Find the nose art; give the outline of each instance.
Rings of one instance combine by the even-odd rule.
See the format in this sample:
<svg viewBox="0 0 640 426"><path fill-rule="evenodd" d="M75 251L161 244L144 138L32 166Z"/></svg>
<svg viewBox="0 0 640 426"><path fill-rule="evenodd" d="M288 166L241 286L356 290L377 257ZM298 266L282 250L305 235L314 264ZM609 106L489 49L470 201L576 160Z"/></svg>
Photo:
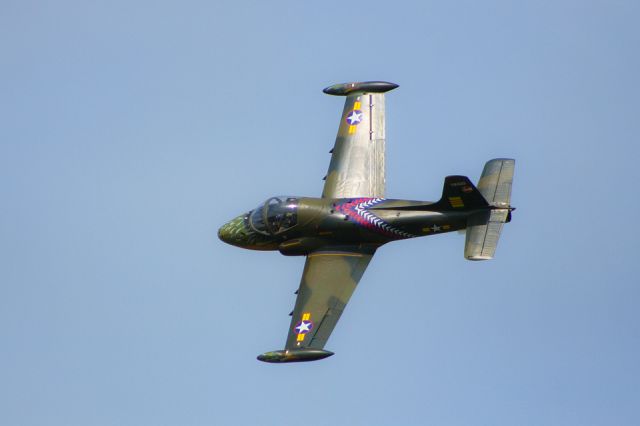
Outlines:
<svg viewBox="0 0 640 426"><path fill-rule="evenodd" d="M218 229L218 237L224 242L231 244L237 244L243 242L246 238L247 231L244 222L244 217L245 216L241 215L228 222Z"/></svg>
<svg viewBox="0 0 640 426"><path fill-rule="evenodd" d="M230 227L229 223L226 223L218 229L218 238L224 242L228 242L229 241L230 233Z"/></svg>

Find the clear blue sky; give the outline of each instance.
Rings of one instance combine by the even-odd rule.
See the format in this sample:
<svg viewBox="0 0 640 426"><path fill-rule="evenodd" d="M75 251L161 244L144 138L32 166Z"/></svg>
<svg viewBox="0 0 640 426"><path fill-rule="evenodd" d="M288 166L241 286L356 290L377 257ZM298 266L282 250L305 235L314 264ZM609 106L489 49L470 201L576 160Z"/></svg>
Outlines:
<svg viewBox="0 0 640 426"><path fill-rule="evenodd" d="M640 425L640 300L638 168L640 133L640 3L636 1L423 1L419 2L263 1L4 1L0 7L0 420L1 425L533 425ZM304 259L237 249L217 241L219 225L275 194L319 196L343 102L320 91L333 82L385 79L401 85L387 97L387 188L389 198L438 199L445 174L466 174L476 181L486 160L496 157L517 158L513 203L518 209L504 231L495 260L478 264L463 260L463 236L454 234L390 244L379 250L327 346L337 355L314 364L272 365L256 362L255 355L283 346Z"/></svg>

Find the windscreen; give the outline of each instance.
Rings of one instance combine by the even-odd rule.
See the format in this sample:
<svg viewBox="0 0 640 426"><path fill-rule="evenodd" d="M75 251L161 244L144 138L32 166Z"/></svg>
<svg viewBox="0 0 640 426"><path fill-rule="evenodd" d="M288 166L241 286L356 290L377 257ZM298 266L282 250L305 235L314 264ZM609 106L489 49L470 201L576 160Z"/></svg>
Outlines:
<svg viewBox="0 0 640 426"><path fill-rule="evenodd" d="M298 199L293 197L271 197L263 204L251 212L250 221L251 227L256 231L264 234L275 235L284 232L297 224L297 217Z"/></svg>

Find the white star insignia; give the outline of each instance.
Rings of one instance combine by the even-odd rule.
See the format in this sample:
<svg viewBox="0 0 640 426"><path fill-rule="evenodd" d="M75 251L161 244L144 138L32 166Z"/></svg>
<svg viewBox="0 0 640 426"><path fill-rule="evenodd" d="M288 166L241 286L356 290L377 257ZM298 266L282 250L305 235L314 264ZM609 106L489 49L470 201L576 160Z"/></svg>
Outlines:
<svg viewBox="0 0 640 426"><path fill-rule="evenodd" d="M296 327L296 331L297 329L299 333L302 333L310 331L311 324L312 323L303 321Z"/></svg>
<svg viewBox="0 0 640 426"><path fill-rule="evenodd" d="M431 227L431 228L433 232L436 232L440 230L441 228L435 224Z"/></svg>
<svg viewBox="0 0 640 426"><path fill-rule="evenodd" d="M348 117L347 119L350 125L352 125L361 122L362 118L361 117L362 113L354 110Z"/></svg>

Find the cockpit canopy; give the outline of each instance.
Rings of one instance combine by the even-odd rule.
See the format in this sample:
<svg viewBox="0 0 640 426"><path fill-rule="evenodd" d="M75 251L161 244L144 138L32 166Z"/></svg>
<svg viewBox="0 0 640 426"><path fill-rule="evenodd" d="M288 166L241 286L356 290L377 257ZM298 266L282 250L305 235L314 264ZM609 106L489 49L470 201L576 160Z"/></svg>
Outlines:
<svg viewBox="0 0 640 426"><path fill-rule="evenodd" d="M298 198L280 196L270 198L264 203L251 212L249 222L251 227L257 232L267 235L277 235L291 228L297 224Z"/></svg>

